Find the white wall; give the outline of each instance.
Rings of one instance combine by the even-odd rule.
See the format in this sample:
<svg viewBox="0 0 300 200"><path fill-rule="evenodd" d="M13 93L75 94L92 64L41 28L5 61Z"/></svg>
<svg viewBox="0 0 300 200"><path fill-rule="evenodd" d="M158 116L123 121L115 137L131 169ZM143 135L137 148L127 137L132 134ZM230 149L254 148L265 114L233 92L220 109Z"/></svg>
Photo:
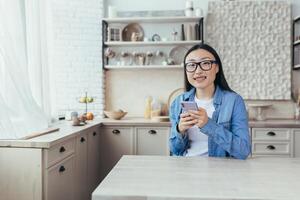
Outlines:
<svg viewBox="0 0 300 200"><path fill-rule="evenodd" d="M103 4L102 0L48 0L48 29L50 30L49 43L49 61L53 76L51 84L55 96L53 98L53 105L58 114L64 114L66 110L74 110L83 112L86 105L78 103L78 97L83 96L86 90L90 96L95 97L95 103L89 104L87 108L97 114L102 113L104 100L103 96L102 71L102 46L101 19L103 11Z"/></svg>

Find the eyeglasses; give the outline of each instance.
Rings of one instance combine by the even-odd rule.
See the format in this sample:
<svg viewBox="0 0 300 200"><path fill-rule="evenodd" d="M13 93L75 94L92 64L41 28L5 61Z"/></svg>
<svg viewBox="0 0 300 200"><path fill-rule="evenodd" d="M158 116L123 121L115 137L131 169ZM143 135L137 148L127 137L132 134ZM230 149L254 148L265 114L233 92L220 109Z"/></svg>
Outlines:
<svg viewBox="0 0 300 200"><path fill-rule="evenodd" d="M201 70L205 71L209 71L212 67L212 64L217 64L217 61L211 60L203 60L205 61L197 62L191 62L185 63L185 70L188 72L195 72L198 66L199 66Z"/></svg>

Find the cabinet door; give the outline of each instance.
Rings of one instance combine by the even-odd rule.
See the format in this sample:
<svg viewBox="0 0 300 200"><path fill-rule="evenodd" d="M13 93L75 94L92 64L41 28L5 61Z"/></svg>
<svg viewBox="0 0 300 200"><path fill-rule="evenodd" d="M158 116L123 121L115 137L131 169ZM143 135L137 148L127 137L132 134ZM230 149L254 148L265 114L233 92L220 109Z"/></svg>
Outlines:
<svg viewBox="0 0 300 200"><path fill-rule="evenodd" d="M169 128L157 128L153 127L151 128L137 127L136 130L136 138L137 136L136 143L136 154L139 155L169 155L168 141L169 137Z"/></svg>
<svg viewBox="0 0 300 200"><path fill-rule="evenodd" d="M293 129L294 139L294 156L296 157L300 157L300 129Z"/></svg>
<svg viewBox="0 0 300 200"><path fill-rule="evenodd" d="M90 199L91 197L91 195L95 188L99 185L101 177L100 176L100 134L99 130L100 131L99 127L89 130L88 137L88 192Z"/></svg>
<svg viewBox="0 0 300 200"><path fill-rule="evenodd" d="M106 176L123 155L132 155L134 152L134 137L133 128L131 127L104 127L101 132L101 142L100 146L101 150L101 175L102 179Z"/></svg>
<svg viewBox="0 0 300 200"><path fill-rule="evenodd" d="M88 154L87 150L88 142L87 137L87 132L84 132L77 137L76 138L76 152L75 156L76 160L76 186L77 184L76 191L76 199L79 200L88 200L89 197L88 192L88 186L87 175L88 177L87 170L88 172L87 165L87 158Z"/></svg>
<svg viewBox="0 0 300 200"><path fill-rule="evenodd" d="M45 185L46 190L45 191L46 200L74 200L74 191L75 169L74 154L55 165L51 167L46 170Z"/></svg>

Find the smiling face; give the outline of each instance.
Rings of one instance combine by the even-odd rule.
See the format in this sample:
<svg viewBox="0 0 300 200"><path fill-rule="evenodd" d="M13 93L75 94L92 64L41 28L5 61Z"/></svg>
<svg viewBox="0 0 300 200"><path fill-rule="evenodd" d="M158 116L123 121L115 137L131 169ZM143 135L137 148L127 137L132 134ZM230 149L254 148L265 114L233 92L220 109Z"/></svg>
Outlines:
<svg viewBox="0 0 300 200"><path fill-rule="evenodd" d="M210 69L206 71L205 71L201 69L199 65L197 66L196 71L192 72L190 72L186 71L187 79L192 86L198 89L204 89L209 87L213 84L219 69L218 65L215 63L211 63L211 69L207 68L207 65L209 68L210 62L211 61L215 61L215 57L209 52L203 49L198 49L189 53L185 60L186 66L187 69L187 65L193 66L196 63L201 63L202 67L205 69Z"/></svg>

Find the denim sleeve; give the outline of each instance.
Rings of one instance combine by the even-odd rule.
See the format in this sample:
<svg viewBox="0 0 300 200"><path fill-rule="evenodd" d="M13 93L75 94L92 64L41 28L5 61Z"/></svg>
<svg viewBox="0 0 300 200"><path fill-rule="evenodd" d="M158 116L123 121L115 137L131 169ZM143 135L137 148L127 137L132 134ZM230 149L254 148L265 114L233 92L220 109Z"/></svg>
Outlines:
<svg viewBox="0 0 300 200"><path fill-rule="evenodd" d="M250 134L249 136L248 118L247 113L244 102L241 96L238 96L235 102L231 119L231 131L222 126L223 125L218 124L211 119L209 119L208 123L201 128L201 131L206 134L210 137L212 137L213 141L216 143L233 157L239 159L246 159L251 151Z"/></svg>
<svg viewBox="0 0 300 200"><path fill-rule="evenodd" d="M187 147L188 143L188 138L187 134L182 135L182 134L178 132L177 127L180 112L179 114L179 112L178 108L176 107L179 101L179 99L175 99L172 104L170 110L170 114L169 112L171 123L171 131L169 139L169 145L172 155L176 155L178 156L183 155Z"/></svg>

